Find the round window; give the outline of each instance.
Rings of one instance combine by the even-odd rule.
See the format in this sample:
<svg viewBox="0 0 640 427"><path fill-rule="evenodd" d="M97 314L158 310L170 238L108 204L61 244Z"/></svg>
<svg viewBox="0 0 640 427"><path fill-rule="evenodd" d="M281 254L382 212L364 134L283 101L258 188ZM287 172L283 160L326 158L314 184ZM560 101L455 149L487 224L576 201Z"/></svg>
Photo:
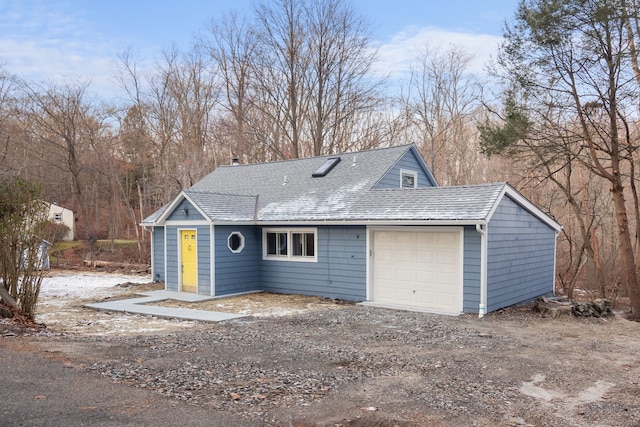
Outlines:
<svg viewBox="0 0 640 427"><path fill-rule="evenodd" d="M233 253L239 253L243 250L244 246L244 236L239 232L232 232L228 238L228 246L229 250Z"/></svg>

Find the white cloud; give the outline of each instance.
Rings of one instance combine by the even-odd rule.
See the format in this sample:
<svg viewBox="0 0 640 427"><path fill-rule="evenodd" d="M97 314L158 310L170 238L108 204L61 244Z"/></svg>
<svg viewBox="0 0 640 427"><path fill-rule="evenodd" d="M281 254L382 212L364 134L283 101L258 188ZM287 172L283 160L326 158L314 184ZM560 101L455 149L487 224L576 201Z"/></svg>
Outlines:
<svg viewBox="0 0 640 427"><path fill-rule="evenodd" d="M470 72L483 75L485 67L492 57L495 58L502 38L490 35L465 33L446 30L432 27L405 30L397 34L389 41L378 43L378 60L374 68L376 74L389 76L393 79L400 79L406 77L409 73L411 64L416 58L426 45L435 48L447 49L454 46L462 49L472 57L469 67Z"/></svg>
<svg viewBox="0 0 640 427"><path fill-rule="evenodd" d="M64 83L70 80L91 81L90 91L109 99L117 89L112 81L113 64L118 52L113 48L119 44L92 30L89 22L78 12L63 2L54 3L38 0L4 3L0 0L0 62L6 71L28 81Z"/></svg>

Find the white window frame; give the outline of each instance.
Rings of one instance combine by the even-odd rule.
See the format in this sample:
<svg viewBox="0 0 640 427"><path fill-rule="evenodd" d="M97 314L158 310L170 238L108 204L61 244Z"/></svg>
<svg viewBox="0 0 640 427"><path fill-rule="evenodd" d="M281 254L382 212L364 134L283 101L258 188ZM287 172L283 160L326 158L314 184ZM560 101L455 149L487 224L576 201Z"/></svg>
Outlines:
<svg viewBox="0 0 640 427"><path fill-rule="evenodd" d="M410 170L405 170L401 169L400 172L400 188L417 188L418 186L418 176L416 171ZM406 176L411 176L413 179L413 187L407 187L403 185L403 177Z"/></svg>
<svg viewBox="0 0 640 427"><path fill-rule="evenodd" d="M317 262L318 248L318 237L317 228L263 228L263 260L274 260L300 262ZM298 255L292 255L293 241L293 234L313 234L314 256ZM279 255L273 254L268 254L268 242L267 235L270 233L278 233L286 235L286 254Z"/></svg>
<svg viewBox="0 0 640 427"><path fill-rule="evenodd" d="M241 253L245 246L245 239L242 233L238 231L234 231L229 234L229 235L227 239L227 246L229 250L233 253ZM238 236L240 240L240 244L238 248L234 250L231 246L231 239L234 235Z"/></svg>

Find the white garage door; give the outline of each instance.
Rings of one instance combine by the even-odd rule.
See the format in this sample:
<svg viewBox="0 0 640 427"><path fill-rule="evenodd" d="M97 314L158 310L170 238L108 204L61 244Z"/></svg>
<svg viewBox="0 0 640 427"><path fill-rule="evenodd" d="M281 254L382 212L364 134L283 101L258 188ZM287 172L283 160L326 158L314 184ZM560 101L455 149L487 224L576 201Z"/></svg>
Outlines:
<svg viewBox="0 0 640 427"><path fill-rule="evenodd" d="M460 232L438 232L388 231L374 231L373 254L373 301L382 304L411 306L436 312L455 314L462 312L462 290L460 236Z"/></svg>

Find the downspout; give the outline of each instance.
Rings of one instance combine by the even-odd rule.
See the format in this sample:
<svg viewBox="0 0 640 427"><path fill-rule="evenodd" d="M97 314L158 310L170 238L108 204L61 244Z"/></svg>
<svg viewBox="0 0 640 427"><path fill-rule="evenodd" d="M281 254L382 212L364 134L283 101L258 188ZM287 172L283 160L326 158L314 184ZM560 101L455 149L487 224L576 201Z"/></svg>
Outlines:
<svg viewBox="0 0 640 427"><path fill-rule="evenodd" d="M555 233L554 246L554 258L553 279L553 295L555 296L556 285L557 265L557 239L560 233L560 231L556 231Z"/></svg>
<svg viewBox="0 0 640 427"><path fill-rule="evenodd" d="M476 224L476 231L480 234L481 238L480 261L481 259L480 268L480 293L479 312L478 317L483 318L486 312L487 302L487 241L486 224Z"/></svg>

